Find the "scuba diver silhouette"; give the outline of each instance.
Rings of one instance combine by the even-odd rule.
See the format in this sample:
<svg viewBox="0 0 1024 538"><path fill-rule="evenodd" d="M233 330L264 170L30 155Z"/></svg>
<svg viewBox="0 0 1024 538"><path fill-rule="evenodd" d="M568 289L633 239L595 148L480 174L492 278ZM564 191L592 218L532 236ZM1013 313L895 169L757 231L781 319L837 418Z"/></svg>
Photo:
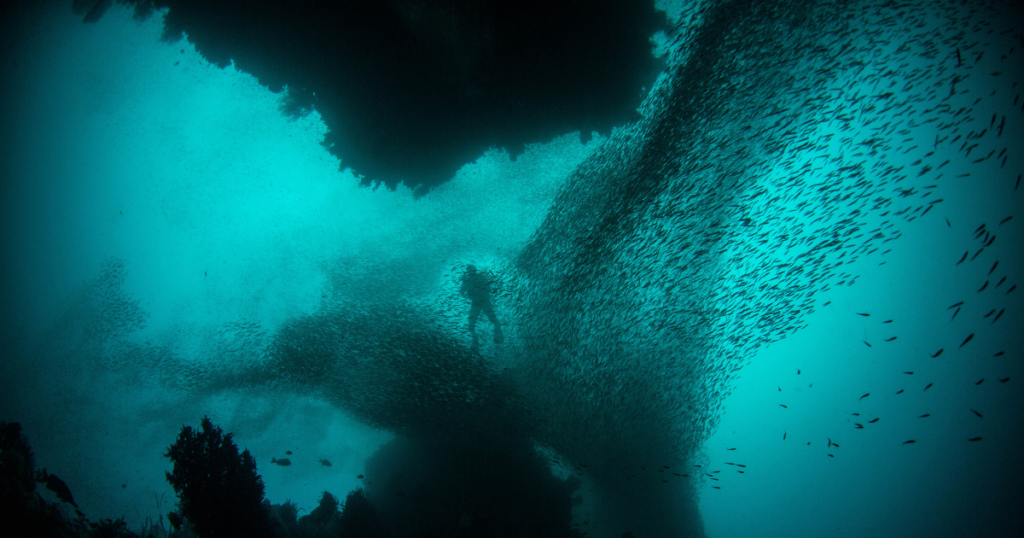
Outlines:
<svg viewBox="0 0 1024 538"><path fill-rule="evenodd" d="M471 300L471 306L469 314L469 330L472 336L472 347L478 347L477 335L475 329L477 319L482 311L494 327L494 342L499 344L503 342L503 335L500 324L493 310L490 297L490 283L486 277L477 272L475 265L467 265L465 274L462 278L461 294Z"/></svg>

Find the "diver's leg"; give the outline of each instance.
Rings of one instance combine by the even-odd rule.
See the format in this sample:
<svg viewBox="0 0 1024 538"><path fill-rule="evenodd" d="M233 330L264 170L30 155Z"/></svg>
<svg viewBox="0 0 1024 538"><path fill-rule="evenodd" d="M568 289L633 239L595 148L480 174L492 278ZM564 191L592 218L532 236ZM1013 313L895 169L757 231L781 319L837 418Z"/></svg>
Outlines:
<svg viewBox="0 0 1024 538"><path fill-rule="evenodd" d="M503 343L503 333L499 322L490 303L483 304L483 312L494 327L494 343Z"/></svg>
<svg viewBox="0 0 1024 538"><path fill-rule="evenodd" d="M475 332L475 326L480 313L481 308L478 303L473 303L470 310L469 315L469 328L470 332Z"/></svg>
<svg viewBox="0 0 1024 538"><path fill-rule="evenodd" d="M478 345L477 339L477 335L475 329L476 323L480 313L480 306L478 303L474 302L471 307L469 314L469 332L471 333L472 341L472 346L475 347Z"/></svg>

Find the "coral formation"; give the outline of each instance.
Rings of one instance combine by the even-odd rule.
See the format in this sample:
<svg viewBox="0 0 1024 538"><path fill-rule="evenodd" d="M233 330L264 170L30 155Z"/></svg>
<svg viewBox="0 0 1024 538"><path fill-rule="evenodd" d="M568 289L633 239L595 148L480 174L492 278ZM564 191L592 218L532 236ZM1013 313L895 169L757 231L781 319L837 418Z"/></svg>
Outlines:
<svg viewBox="0 0 1024 538"><path fill-rule="evenodd" d="M213 425L207 416L201 421L202 431L197 431L188 426L183 427L176 441L165 454L174 464L174 470L165 474L179 498L177 515L189 521L197 534L205 538L237 537L273 537L275 527L268 502L263 499L264 485L256 470L255 460L247 449L240 453L231 433L224 434L222 429ZM172 521L176 529L180 527L180 520L176 517Z"/></svg>

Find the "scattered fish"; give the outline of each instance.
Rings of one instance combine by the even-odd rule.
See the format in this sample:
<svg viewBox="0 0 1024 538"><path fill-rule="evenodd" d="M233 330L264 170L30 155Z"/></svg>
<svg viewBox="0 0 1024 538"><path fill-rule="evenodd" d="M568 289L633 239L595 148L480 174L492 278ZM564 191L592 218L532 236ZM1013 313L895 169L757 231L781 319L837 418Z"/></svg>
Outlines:
<svg viewBox="0 0 1024 538"><path fill-rule="evenodd" d="M1006 377L1006 378L999 379L1000 383L1004 383L1008 382L1011 378L1010 377Z"/></svg>
<svg viewBox="0 0 1024 538"><path fill-rule="evenodd" d="M983 418L983 415L977 411L972 409L971 410L972 414L973 413L980 418Z"/></svg>
<svg viewBox="0 0 1024 538"><path fill-rule="evenodd" d="M870 393L866 393L860 397L859 400L862 400L867 397L870 396Z"/></svg>
<svg viewBox="0 0 1024 538"><path fill-rule="evenodd" d="M331 467L332 465L330 461L326 459L321 459L317 460L321 463L321 465L328 467Z"/></svg>
<svg viewBox="0 0 1024 538"><path fill-rule="evenodd" d="M976 437L968 439L968 441L973 442L981 441L982 439L982 437L978 436L980 437Z"/></svg>
<svg viewBox="0 0 1024 538"><path fill-rule="evenodd" d="M290 466L291 464L290 460L286 458L279 459L273 458L272 458L271 462L272 464L276 464L282 466Z"/></svg>
<svg viewBox="0 0 1024 538"><path fill-rule="evenodd" d="M926 391L933 386L933 383L930 383L922 390Z"/></svg>
<svg viewBox="0 0 1024 538"><path fill-rule="evenodd" d="M876 419L869 420L868 423L872 423L872 424L877 422L881 419L879 418L874 418Z"/></svg>
<svg viewBox="0 0 1024 538"><path fill-rule="evenodd" d="M908 440L902 443L902 444L906 445L907 444L913 444L917 442L914 440Z"/></svg>
<svg viewBox="0 0 1024 538"><path fill-rule="evenodd" d="M960 346L961 348L972 340L974 336L974 333L971 333L962 343Z"/></svg>
<svg viewBox="0 0 1024 538"><path fill-rule="evenodd" d="M941 349L936 352L936 353L931 355L932 358L936 358L942 354L944 350L945 349Z"/></svg>
<svg viewBox="0 0 1024 538"><path fill-rule="evenodd" d="M925 418L930 417L930 414L922 414L924 415L920 415L919 418Z"/></svg>

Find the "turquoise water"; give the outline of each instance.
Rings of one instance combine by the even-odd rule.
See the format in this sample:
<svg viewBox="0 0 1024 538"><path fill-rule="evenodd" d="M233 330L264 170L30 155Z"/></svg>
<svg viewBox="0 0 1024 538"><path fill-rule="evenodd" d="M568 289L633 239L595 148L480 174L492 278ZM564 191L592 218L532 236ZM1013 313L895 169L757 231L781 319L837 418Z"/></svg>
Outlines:
<svg viewBox="0 0 1024 538"><path fill-rule="evenodd" d="M161 43L159 18L139 22L117 5L96 25L83 25L60 5L31 11L5 30L3 92L3 368L0 420L22 422L40 464L64 478L90 518L125 516L131 525L173 506L163 453L180 427L208 415L255 455L270 501L290 499L309 511L325 488L339 495L366 483L366 460L396 434L519 431L559 474L583 480L575 518L596 536L702 534L709 536L1009 536L1021 534L1021 293L1020 179L1022 22L1019 11L1000 4L779 3L672 6L685 28L673 46L672 67L647 99L639 123L582 144L577 132L530 147L515 161L499 148L464 166L452 180L417 200L409 190L366 189L318 144L326 129L315 113L293 122L279 114L279 98L242 71L210 67L188 42ZM504 324L505 344L495 345L484 319L480 348L473 352L458 281L468 263L494 278L494 309ZM411 379L429 380L431 388L413 393ZM292 466L271 466L289 450Z"/></svg>

